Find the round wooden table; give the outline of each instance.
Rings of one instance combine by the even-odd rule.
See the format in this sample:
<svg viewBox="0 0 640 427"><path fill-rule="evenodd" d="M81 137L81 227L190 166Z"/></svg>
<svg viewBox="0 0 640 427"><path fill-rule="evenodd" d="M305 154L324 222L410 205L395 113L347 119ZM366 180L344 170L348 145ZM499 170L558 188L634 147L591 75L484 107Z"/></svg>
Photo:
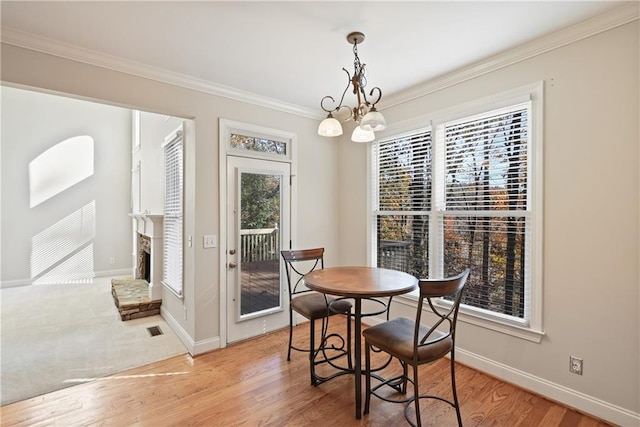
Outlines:
<svg viewBox="0 0 640 427"><path fill-rule="evenodd" d="M400 271L373 267L351 266L343 267L330 267L313 271L305 276L305 283L308 288L315 291L327 294L354 299L355 337L355 361L354 365L355 381L355 402L356 418L360 420L362 399L361 390L361 352L361 334L362 298L390 297L407 293L417 288L418 279L411 275Z"/></svg>

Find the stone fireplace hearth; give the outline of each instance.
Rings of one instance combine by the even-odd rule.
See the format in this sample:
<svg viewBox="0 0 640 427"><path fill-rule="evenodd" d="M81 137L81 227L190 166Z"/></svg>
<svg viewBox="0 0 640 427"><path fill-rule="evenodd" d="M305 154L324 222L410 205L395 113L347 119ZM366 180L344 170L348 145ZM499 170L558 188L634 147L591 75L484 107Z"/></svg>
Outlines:
<svg viewBox="0 0 640 427"><path fill-rule="evenodd" d="M112 294L122 320L127 320L159 314L162 301L162 287L161 280L162 276L163 230L163 215L130 214L133 219L134 245L133 257L134 265L131 277L116 278L112 280Z"/></svg>
<svg viewBox="0 0 640 427"><path fill-rule="evenodd" d="M111 280L112 293L116 306L123 321L160 314L161 300L151 300L148 295L148 284L146 280L142 279L135 279L130 277L126 278L115 278Z"/></svg>

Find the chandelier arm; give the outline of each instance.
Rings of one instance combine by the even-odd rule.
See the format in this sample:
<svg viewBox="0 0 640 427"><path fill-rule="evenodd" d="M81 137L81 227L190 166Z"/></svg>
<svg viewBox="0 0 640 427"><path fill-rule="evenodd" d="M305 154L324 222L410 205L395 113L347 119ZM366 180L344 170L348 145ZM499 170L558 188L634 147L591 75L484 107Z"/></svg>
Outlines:
<svg viewBox="0 0 640 427"><path fill-rule="evenodd" d="M357 109L357 118L353 120L356 120L359 124L359 122L367 113L369 111L368 106L370 104L366 103L361 103Z"/></svg>
<svg viewBox="0 0 640 427"><path fill-rule="evenodd" d="M322 109L323 110L328 113L331 113L338 110L339 108L339 106L335 108L329 109L325 108L324 103L326 99L330 99L331 101L331 102L335 103L335 101L333 97L331 96L327 96L323 97L320 104Z"/></svg>
<svg viewBox="0 0 640 427"><path fill-rule="evenodd" d="M371 103L372 105L372 109L375 109L375 105L379 102L382 96L382 93L380 88L378 87L373 87L369 94L371 96L373 96L375 90L376 91L377 89L378 95L377 99L373 102Z"/></svg>
<svg viewBox="0 0 640 427"><path fill-rule="evenodd" d="M360 92L361 96L362 97L358 96L359 102L359 107L366 106L367 108L370 104L370 102L368 101L364 87L361 86L360 89L361 89ZM362 98L362 100L359 99Z"/></svg>
<svg viewBox="0 0 640 427"><path fill-rule="evenodd" d="M351 76L349 72L344 68L341 69L347 74L347 85L344 90L341 97L340 102L336 110L340 109L343 105L343 102L345 95L349 88L351 83Z"/></svg>
<svg viewBox="0 0 640 427"><path fill-rule="evenodd" d="M345 121L349 121L347 120L352 119L352 114L350 106L342 105L335 109L336 114L338 114L340 110L345 109L349 110L349 118L345 119Z"/></svg>

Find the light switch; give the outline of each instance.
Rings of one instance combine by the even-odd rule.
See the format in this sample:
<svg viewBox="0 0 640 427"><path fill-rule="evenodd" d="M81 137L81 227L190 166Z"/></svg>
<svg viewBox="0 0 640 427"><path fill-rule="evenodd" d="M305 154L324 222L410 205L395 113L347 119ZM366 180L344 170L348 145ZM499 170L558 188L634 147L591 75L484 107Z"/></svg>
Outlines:
<svg viewBox="0 0 640 427"><path fill-rule="evenodd" d="M203 247L206 248L213 248L217 247L217 236L215 235L205 235L203 238Z"/></svg>

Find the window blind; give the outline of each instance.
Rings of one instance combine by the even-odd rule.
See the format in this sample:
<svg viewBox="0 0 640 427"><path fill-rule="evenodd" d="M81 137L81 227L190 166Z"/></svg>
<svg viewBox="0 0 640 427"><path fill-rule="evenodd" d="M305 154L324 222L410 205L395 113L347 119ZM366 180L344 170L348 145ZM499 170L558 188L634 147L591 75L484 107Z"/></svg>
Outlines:
<svg viewBox="0 0 640 427"><path fill-rule="evenodd" d="M444 124L444 192L445 204L438 219L442 230L440 243L443 253L443 272L445 276L456 274L468 266L473 272L463 298L463 304L478 308L524 319L526 315L525 277L527 236L529 212L527 192L528 184L528 104L522 104Z"/></svg>
<svg viewBox="0 0 640 427"><path fill-rule="evenodd" d="M530 204L530 101L451 120L433 123L432 127L379 142L373 146L374 168L374 209L377 263L378 267L398 269L419 277L445 277L457 274L470 266L471 272L462 303L473 311L489 313L520 324L529 318L529 290L526 285L530 272L530 243L532 210Z"/></svg>
<svg viewBox="0 0 640 427"><path fill-rule="evenodd" d="M378 187L377 198L379 211L421 211L429 209L431 198L431 131L427 130L417 134L381 142L377 146L378 172Z"/></svg>
<svg viewBox="0 0 640 427"><path fill-rule="evenodd" d="M446 210L527 210L527 143L528 111L526 106L520 106L511 110L495 112L469 120L444 125L445 130Z"/></svg>
<svg viewBox="0 0 640 427"><path fill-rule="evenodd" d="M183 248L183 134L179 129L164 147L165 190L164 207L164 235L163 244L164 248L163 265L163 283L178 295L182 295Z"/></svg>
<svg viewBox="0 0 640 427"><path fill-rule="evenodd" d="M377 182L375 198L378 204L375 218L377 223L377 263L379 267L406 271L418 277L427 277L429 262L429 221L431 205L432 172L432 143L430 130L424 130L411 135L379 142L374 148L377 161Z"/></svg>

